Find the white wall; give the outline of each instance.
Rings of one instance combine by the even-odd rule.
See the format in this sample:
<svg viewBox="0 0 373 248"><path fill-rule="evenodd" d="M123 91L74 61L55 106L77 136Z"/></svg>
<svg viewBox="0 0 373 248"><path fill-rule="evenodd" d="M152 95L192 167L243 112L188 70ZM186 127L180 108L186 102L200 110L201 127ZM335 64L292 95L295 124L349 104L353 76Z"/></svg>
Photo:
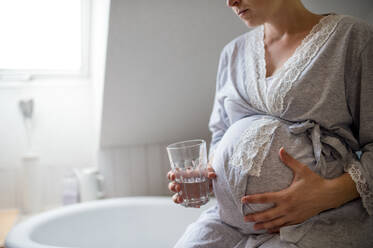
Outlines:
<svg viewBox="0 0 373 248"><path fill-rule="evenodd" d="M225 44L238 35L247 31L245 25L239 21L225 5L224 1L208 0L172 0L150 1L146 0L128 1L113 0L111 9L104 97L104 106L101 139L101 145L105 147L123 145L170 142L181 139L202 138L208 138L209 134L207 125L214 95L216 72L220 52Z"/></svg>
<svg viewBox="0 0 373 248"><path fill-rule="evenodd" d="M323 13L334 13L345 14L361 18L369 23L373 24L373 1L371 0L313 0L301 0L307 8L316 13L322 14Z"/></svg>
<svg viewBox="0 0 373 248"><path fill-rule="evenodd" d="M49 207L61 204L62 182L62 177L74 167L85 167L97 165L98 136L101 100L106 46L109 0L92 0L92 6L93 13L92 20L92 42L91 46L92 54L91 58L92 68L91 78L85 79L40 80L28 82L12 82L8 83L0 82L0 208L21 207L21 199L23 184L21 177L21 160L23 155L27 150L25 131L21 114L18 105L18 100L26 98L33 98L35 102L34 125L33 135L35 150L39 157L43 175L43 179L41 191L44 206Z"/></svg>

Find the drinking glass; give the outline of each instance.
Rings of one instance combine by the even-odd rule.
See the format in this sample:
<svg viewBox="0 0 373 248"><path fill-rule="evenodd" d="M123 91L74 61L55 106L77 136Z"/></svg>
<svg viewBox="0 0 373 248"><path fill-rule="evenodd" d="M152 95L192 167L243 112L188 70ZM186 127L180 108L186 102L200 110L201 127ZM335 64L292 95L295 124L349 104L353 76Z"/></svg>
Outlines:
<svg viewBox="0 0 373 248"><path fill-rule="evenodd" d="M175 181L181 186L181 190L178 193L183 199L182 205L186 207L197 207L206 204L209 200L209 181L207 175L207 164L206 141L199 139L194 140L190 140L174 143L167 146L168 154L172 170L175 175Z"/></svg>

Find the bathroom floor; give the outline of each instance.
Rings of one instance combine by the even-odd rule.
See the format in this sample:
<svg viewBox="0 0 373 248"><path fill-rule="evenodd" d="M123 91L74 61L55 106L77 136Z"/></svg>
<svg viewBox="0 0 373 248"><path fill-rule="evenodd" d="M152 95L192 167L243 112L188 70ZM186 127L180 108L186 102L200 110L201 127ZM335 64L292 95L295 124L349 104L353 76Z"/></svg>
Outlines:
<svg viewBox="0 0 373 248"><path fill-rule="evenodd" d="M4 248L4 244L5 238L7 234L18 219L19 215L19 211L16 209L3 209L5 210L0 210L0 248Z"/></svg>

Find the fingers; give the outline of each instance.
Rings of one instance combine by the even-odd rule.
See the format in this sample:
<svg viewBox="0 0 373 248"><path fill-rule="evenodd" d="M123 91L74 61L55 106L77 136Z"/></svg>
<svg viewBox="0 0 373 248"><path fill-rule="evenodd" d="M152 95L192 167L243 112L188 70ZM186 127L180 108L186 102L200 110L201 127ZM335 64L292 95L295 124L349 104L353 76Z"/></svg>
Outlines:
<svg viewBox="0 0 373 248"><path fill-rule="evenodd" d="M167 174L167 176L168 180L173 181L176 179L175 173L173 171L169 171Z"/></svg>
<svg viewBox="0 0 373 248"><path fill-rule="evenodd" d="M282 226L286 225L286 221L285 217L281 217L276 219L275 219L271 221L266 222L258 223L255 224L254 227L255 230L267 229L267 230L280 228Z"/></svg>
<svg viewBox="0 0 373 248"><path fill-rule="evenodd" d="M280 227L276 227L278 228L272 228L267 230L268 233L270 234L279 233Z"/></svg>
<svg viewBox="0 0 373 248"><path fill-rule="evenodd" d="M210 179L215 179L216 178L216 174L213 168L209 166L207 169L207 177Z"/></svg>
<svg viewBox="0 0 373 248"><path fill-rule="evenodd" d="M283 217L283 211L278 207L274 207L264 211L251 214L245 216L244 219L245 221L250 222L264 222L273 220L278 218Z"/></svg>
<svg viewBox="0 0 373 248"><path fill-rule="evenodd" d="M179 204L183 202L183 198L179 195L177 193L172 196L172 200L177 204Z"/></svg>
<svg viewBox="0 0 373 248"><path fill-rule="evenodd" d="M172 200L177 204L179 204L183 202L183 198L176 192L179 192L181 190L180 185L174 181L176 178L175 173L174 173L171 171L170 170L167 174L167 179L171 181L168 185L168 189L173 192L175 192L177 193L172 196Z"/></svg>
<svg viewBox="0 0 373 248"><path fill-rule="evenodd" d="M212 193L213 191L213 184L212 180L209 180L209 193Z"/></svg>
<svg viewBox="0 0 373 248"><path fill-rule="evenodd" d="M190 172L186 171L187 172L180 171L182 172L174 171L170 170L167 174L168 181L172 181L168 184L168 189L173 192L177 193L180 192L181 188L180 184L175 182L176 178L184 177L192 176L200 176L201 171L198 170ZM208 166L207 171L205 168L203 171L203 176L207 176L209 180L209 191L210 193L214 190L213 189L212 179L215 179L217 176L214 170L211 166ZM197 174L193 175L193 173Z"/></svg>
<svg viewBox="0 0 373 248"><path fill-rule="evenodd" d="M174 181L170 182L168 185L168 189L171 191L176 193L180 191L181 189L180 185Z"/></svg>
<svg viewBox="0 0 373 248"><path fill-rule="evenodd" d="M206 172L203 173L203 175L208 177L210 179L214 179L216 178L216 174L213 168L212 167L208 167ZM177 174L180 176L182 175L185 176L193 176L193 173L195 173L194 177L195 176L199 176L200 174L200 172L198 171L194 171L190 172L185 172L183 175L183 172ZM174 181L176 178L176 173L172 171L170 171L167 173L167 177L169 181ZM207 175L206 173L207 171Z"/></svg>
<svg viewBox="0 0 373 248"><path fill-rule="evenodd" d="M254 229L256 230L265 229L270 233L275 233L279 232L279 229L284 226L289 225L290 222L287 219L287 217L282 208L278 206L276 206L264 211L251 214L245 216L244 219L247 222L255 222Z"/></svg>
<svg viewBox="0 0 373 248"><path fill-rule="evenodd" d="M276 203L278 200L280 196L280 192L270 192L266 193L253 195L248 195L241 198L241 202L244 204L251 203Z"/></svg>
<svg viewBox="0 0 373 248"><path fill-rule="evenodd" d="M211 166L211 164L208 164L207 171L207 176L209 180L209 191L210 193L213 192L213 184L212 180L216 178L217 176L214 169Z"/></svg>
<svg viewBox="0 0 373 248"><path fill-rule="evenodd" d="M286 152L284 148L282 147L279 152L280 160L281 158L282 162L290 168L296 173L301 173L302 171L306 166L301 163Z"/></svg>

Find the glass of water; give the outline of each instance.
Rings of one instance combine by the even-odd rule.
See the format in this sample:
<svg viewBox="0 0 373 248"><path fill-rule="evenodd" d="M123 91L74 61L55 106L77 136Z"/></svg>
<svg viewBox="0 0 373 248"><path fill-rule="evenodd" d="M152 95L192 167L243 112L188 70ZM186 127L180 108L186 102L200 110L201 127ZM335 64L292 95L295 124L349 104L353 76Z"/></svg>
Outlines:
<svg viewBox="0 0 373 248"><path fill-rule="evenodd" d="M209 200L209 183L207 175L207 164L206 141L199 139L191 140L174 143L167 146L168 154L172 170L175 175L175 181L182 187L178 194L183 198L183 202L180 204L186 207L197 207L206 204Z"/></svg>

